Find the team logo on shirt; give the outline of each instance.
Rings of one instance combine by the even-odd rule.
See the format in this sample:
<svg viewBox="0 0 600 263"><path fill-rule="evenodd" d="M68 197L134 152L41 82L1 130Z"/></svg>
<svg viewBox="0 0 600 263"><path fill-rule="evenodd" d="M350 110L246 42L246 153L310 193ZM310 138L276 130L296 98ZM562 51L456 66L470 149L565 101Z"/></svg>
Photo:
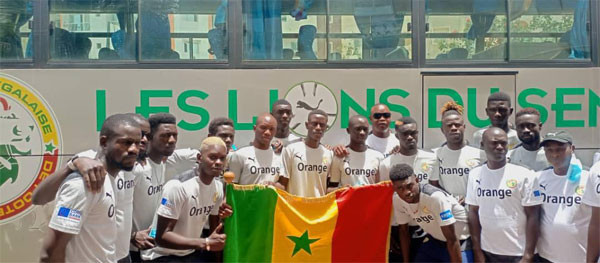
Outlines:
<svg viewBox="0 0 600 263"><path fill-rule="evenodd" d="M478 159L474 158L468 160L467 161L466 159L465 164L471 168L475 167L475 166L479 165L480 161Z"/></svg>
<svg viewBox="0 0 600 263"><path fill-rule="evenodd" d="M217 203L216 202L218 198L218 194L215 192L213 196L213 203Z"/></svg>
<svg viewBox="0 0 600 263"><path fill-rule="evenodd" d="M581 185L577 187L575 191L576 194L580 196L583 196L584 192L584 186Z"/></svg>
<svg viewBox="0 0 600 263"><path fill-rule="evenodd" d="M427 206L424 206L422 209L423 213L431 213Z"/></svg>
<svg viewBox="0 0 600 263"><path fill-rule="evenodd" d="M507 187L512 189L513 188L517 187L518 181L515 179L511 179L506 181L506 185Z"/></svg>
<svg viewBox="0 0 600 263"><path fill-rule="evenodd" d="M58 157L62 152L62 139L57 119L48 104L38 92L25 83L11 76L4 74L0 74L0 193L0 224L6 223L26 214L32 207L31 198L34 190L44 178L55 172L60 163ZM29 156L26 158L19 158L23 156Z"/></svg>
<svg viewBox="0 0 600 263"><path fill-rule="evenodd" d="M421 170L425 172L430 172L430 171L432 167L432 165L428 162L423 162L421 165Z"/></svg>

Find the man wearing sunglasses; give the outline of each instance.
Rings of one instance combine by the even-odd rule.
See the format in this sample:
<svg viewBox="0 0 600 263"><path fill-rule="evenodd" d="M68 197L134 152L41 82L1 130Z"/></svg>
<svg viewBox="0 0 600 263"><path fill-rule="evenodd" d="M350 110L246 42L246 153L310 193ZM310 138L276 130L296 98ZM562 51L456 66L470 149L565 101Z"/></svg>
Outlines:
<svg viewBox="0 0 600 263"><path fill-rule="evenodd" d="M370 148L377 151L382 153L387 156L394 148L399 145L399 140L390 132L391 113L387 105L383 104L376 104L371 108L369 117L372 125L372 132L367 138L366 144Z"/></svg>
<svg viewBox="0 0 600 263"><path fill-rule="evenodd" d="M488 128L492 127L496 127L504 130L508 137L508 141L507 150L511 150L520 143L516 130L510 128L508 120L513 113L513 109L511 105L511 99L509 95L503 92L497 92L490 95L487 100L486 114L489 118L491 122L491 126L479 130L474 133L472 147L483 149L481 144L484 131Z"/></svg>

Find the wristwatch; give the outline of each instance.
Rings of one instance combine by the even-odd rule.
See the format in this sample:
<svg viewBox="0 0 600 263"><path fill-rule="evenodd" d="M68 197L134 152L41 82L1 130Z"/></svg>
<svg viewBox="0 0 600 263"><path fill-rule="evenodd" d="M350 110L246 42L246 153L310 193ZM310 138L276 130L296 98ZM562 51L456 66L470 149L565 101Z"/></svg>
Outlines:
<svg viewBox="0 0 600 263"><path fill-rule="evenodd" d="M67 167L73 171L77 171L78 169L75 167L74 162L78 157L79 159L79 156L78 155L74 155L67 163Z"/></svg>

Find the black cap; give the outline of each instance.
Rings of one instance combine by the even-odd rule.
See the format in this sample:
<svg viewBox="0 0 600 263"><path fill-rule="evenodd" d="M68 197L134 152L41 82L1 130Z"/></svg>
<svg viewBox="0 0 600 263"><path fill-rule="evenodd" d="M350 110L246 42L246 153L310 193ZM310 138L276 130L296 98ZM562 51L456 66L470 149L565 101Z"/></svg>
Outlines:
<svg viewBox="0 0 600 263"><path fill-rule="evenodd" d="M541 146L545 146L544 144L547 142L552 141L556 141L556 142L573 144L573 138L572 136L569 132L562 130L558 131L552 132L546 134L544 137L543 141L541 142Z"/></svg>

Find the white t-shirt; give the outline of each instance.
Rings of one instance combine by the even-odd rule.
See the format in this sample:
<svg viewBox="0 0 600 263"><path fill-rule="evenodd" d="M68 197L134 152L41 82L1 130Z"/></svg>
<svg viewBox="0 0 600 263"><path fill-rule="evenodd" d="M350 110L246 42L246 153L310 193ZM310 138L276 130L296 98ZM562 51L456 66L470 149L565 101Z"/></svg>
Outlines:
<svg viewBox="0 0 600 263"><path fill-rule="evenodd" d="M158 164L154 162L149 158L146 158L146 164L144 165L137 163L132 173L135 175L134 183L133 214L132 220L133 222L132 231L140 231L148 229L151 225L157 208L160 202L162 194L165 174L165 163ZM139 250L132 243L130 246L130 250L135 251Z"/></svg>
<svg viewBox="0 0 600 263"><path fill-rule="evenodd" d="M290 132L287 138L279 138L275 137L272 139L280 140L284 147L290 144L301 141L302 139L302 138L296 135L291 132Z"/></svg>
<svg viewBox="0 0 600 263"><path fill-rule="evenodd" d="M380 173L380 181L390 180L389 173L393 165L403 163L410 165L413 169L417 177L418 181L422 184L428 183L430 177L433 171L436 161L435 155L433 153L429 152L419 149L417 154L410 156L406 156L399 153L394 154L387 157L381 162L379 171Z"/></svg>
<svg viewBox="0 0 600 263"><path fill-rule="evenodd" d="M593 156L593 161L592 165L594 164L598 164L596 163L600 162L600 152L596 152Z"/></svg>
<svg viewBox="0 0 600 263"><path fill-rule="evenodd" d="M441 241L447 241L440 227L454 224L455 233L458 240L466 240L469 236L469 232L467 220L467 214L465 208L458 203L457 200L440 189L431 185L427 184L421 186L420 198L418 203L414 204L410 204L399 198L393 200L398 203L399 210L395 213L396 221L400 225L409 223L413 220L426 232L435 238Z"/></svg>
<svg viewBox="0 0 600 263"><path fill-rule="evenodd" d="M378 137L373 134L368 135L366 142L367 146L371 147L370 148L383 154L387 157L387 156L395 147L400 145L400 143L393 133L390 132L387 138L382 138Z"/></svg>
<svg viewBox="0 0 600 263"><path fill-rule="evenodd" d="M465 146L459 150L452 150L445 145L436 151L436 163L429 180L439 181L440 186L456 198L460 199L466 196L469 172L481 163L480 156L480 150L470 146Z"/></svg>
<svg viewBox="0 0 600 263"><path fill-rule="evenodd" d="M512 129L509 129L509 131L507 135L508 139L507 149L510 150L516 147L520 142L516 130ZM471 146L475 148L481 148L482 135L487 128L482 128L484 129L477 130L473 135L473 140Z"/></svg>
<svg viewBox="0 0 600 263"><path fill-rule="evenodd" d="M583 201L584 204L595 207L600 207L600 163L595 163L590 170L589 180L586 184L586 188L584 192Z"/></svg>
<svg viewBox="0 0 600 263"><path fill-rule="evenodd" d="M589 224L591 217L591 207L581 204L589 173L586 171L582 171L579 182L571 182L567 176L559 176L550 168L537 173L540 187L534 194L539 194L543 198L540 230L541 230L537 245L537 250L540 256L553 262L585 262L586 256L587 238Z"/></svg>
<svg viewBox="0 0 600 263"><path fill-rule="evenodd" d="M513 149L508 151L507 155L509 162L518 165L523 166L534 171L540 171L550 167L550 165L547 160L545 154L543 147L541 147L536 151L530 151L526 149L520 144Z"/></svg>
<svg viewBox="0 0 600 263"><path fill-rule="evenodd" d="M470 172L467 190L466 203L475 206L479 206L479 218L481 226L481 248L486 251L497 255L516 256L522 256L525 248L526 218L524 206L540 205L542 201L541 195L535 195L539 182L533 171L523 167L508 163L502 168L493 170L489 169L487 164L476 167Z"/></svg>
<svg viewBox="0 0 600 263"><path fill-rule="evenodd" d="M334 157L331 170L330 177L330 182L339 182L341 187L347 185L354 186L358 186L372 184L376 183L376 175L379 169L380 163L384 158L382 153L369 149L363 152L357 152L347 147L349 153L345 158Z"/></svg>
<svg viewBox="0 0 600 263"><path fill-rule="evenodd" d="M162 198L156 214L163 217L177 220L172 232L188 238L200 238L202 233L203 227L208 220L209 215L218 215L219 207L223 200L223 185L217 180L213 180L208 186L201 181L198 176L194 176L185 181L171 180L166 183ZM158 246L151 249L142 251L142 259L147 260L152 260L162 256L170 255L181 256L187 256L195 251L192 249L185 249L181 250L165 248ZM156 216L153 225L153 232L156 230ZM194 172L193 170L188 172Z"/></svg>
<svg viewBox="0 0 600 263"><path fill-rule="evenodd" d="M229 170L235 174L234 182L241 185L260 184L267 182L277 182L281 171L281 155L277 155L270 146L267 150L262 150L252 146L246 146L234 152L228 162Z"/></svg>
<svg viewBox="0 0 600 263"><path fill-rule="evenodd" d="M97 194L86 190L85 183L81 175L76 173L71 173L65 180L60 187L57 193L56 198L55 208L50 220L49 227L55 230L65 233L76 235L67 243L65 258L65 262L116 262L115 249L115 243L117 240L117 224L115 214L115 195L113 191L114 183L114 178L107 174L103 187Z"/></svg>
<svg viewBox="0 0 600 263"><path fill-rule="evenodd" d="M182 149L176 149L171 156L168 157L166 163L166 174L165 181L168 181L172 179L177 175L197 167L197 155L200 153L199 150L190 148L184 148Z"/></svg>
<svg viewBox="0 0 600 263"><path fill-rule="evenodd" d="M115 205L117 227L116 252L116 256L117 260L127 257L129 253L130 238L132 231L133 196L134 190L134 181L135 175L131 172L121 171L120 170L115 178L115 186L113 190L115 194L116 206ZM96 150L90 150L75 154L80 157L85 157L95 159L97 155Z"/></svg>
<svg viewBox="0 0 600 263"><path fill-rule="evenodd" d="M281 176L285 177L289 179L287 190L290 194L305 197L318 197L326 195L327 183L327 179L331 166L333 158L333 153L322 145L319 145L318 148L310 148L302 141L288 145L282 152L282 167Z"/></svg>

